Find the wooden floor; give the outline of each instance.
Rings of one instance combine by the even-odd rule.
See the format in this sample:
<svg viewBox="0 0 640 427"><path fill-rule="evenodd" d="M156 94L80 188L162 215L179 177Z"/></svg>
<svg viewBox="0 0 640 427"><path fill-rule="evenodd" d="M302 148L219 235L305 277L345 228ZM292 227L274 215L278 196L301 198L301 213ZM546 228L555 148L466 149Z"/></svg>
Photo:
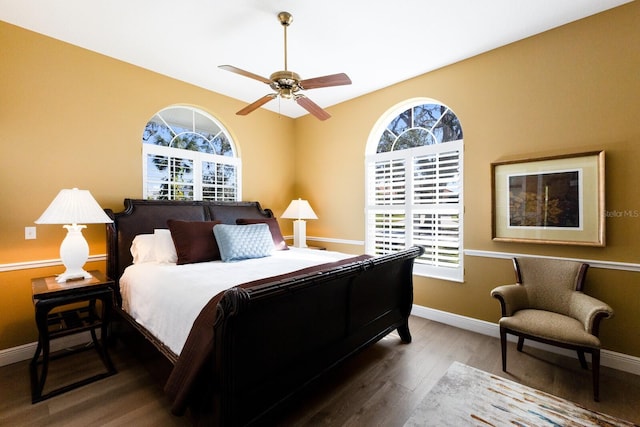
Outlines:
<svg viewBox="0 0 640 427"><path fill-rule="evenodd" d="M499 340L416 317L411 318L412 344L402 344L395 333L347 361L304 393L277 416L274 425L291 426L402 426L425 395L455 360L576 402L583 406L640 424L640 377L603 367L601 378L601 403L592 401L591 373L581 369L577 360L526 347L524 353L517 353L513 344L508 348L509 374L501 372ZM190 419L171 416L168 402L161 391L161 387L138 357L121 344L111 350L118 374L48 400L32 405L27 361L0 368L0 426L190 426ZM56 385L71 380L76 369L99 371L101 366L95 353L91 350L53 362L47 384Z"/></svg>

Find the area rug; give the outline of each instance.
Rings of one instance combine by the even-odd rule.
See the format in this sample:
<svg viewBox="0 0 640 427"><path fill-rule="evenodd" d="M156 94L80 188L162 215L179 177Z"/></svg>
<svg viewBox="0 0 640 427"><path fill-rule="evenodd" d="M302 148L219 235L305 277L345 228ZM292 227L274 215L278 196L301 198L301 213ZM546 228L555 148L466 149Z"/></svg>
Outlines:
<svg viewBox="0 0 640 427"><path fill-rule="evenodd" d="M638 426L632 423L589 410L571 402L454 361L445 374L427 395L406 423L404 427L417 426L545 426Z"/></svg>

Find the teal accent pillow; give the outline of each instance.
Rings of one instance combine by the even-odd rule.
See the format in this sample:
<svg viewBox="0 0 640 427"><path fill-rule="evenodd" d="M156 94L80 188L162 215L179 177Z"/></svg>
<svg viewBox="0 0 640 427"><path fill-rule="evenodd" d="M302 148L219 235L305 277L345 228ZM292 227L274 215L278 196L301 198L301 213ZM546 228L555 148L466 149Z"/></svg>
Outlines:
<svg viewBox="0 0 640 427"><path fill-rule="evenodd" d="M269 227L266 223L259 224L237 225L220 224L213 226L213 232L219 248L222 261L226 262L270 256L275 249L271 233Z"/></svg>

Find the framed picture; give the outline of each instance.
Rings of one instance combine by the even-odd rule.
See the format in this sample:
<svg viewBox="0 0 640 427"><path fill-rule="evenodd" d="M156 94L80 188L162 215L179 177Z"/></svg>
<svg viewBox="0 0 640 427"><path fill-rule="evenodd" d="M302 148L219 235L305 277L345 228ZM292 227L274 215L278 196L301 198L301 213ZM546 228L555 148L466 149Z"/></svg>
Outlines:
<svg viewBox="0 0 640 427"><path fill-rule="evenodd" d="M605 162L604 151L597 151L556 156L498 162L492 164L492 194L493 212L492 237L494 241L597 246L605 246L605 219L604 168Z"/></svg>

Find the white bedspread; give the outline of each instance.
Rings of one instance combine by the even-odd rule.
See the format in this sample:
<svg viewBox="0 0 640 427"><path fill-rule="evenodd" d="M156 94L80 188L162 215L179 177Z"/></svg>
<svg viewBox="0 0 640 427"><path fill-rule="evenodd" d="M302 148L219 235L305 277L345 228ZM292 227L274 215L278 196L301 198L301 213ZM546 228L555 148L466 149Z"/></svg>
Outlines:
<svg viewBox="0 0 640 427"><path fill-rule="evenodd" d="M120 289L123 300L123 309L139 323L152 333L176 354L180 354L193 323L202 309L210 299L220 292L240 284L262 278L283 274L304 268L352 257L352 255L335 252L307 249L291 248L287 251L277 251L269 257L224 263L220 261L183 265L169 264L161 264L154 262L130 265L125 271L120 280Z"/></svg>

